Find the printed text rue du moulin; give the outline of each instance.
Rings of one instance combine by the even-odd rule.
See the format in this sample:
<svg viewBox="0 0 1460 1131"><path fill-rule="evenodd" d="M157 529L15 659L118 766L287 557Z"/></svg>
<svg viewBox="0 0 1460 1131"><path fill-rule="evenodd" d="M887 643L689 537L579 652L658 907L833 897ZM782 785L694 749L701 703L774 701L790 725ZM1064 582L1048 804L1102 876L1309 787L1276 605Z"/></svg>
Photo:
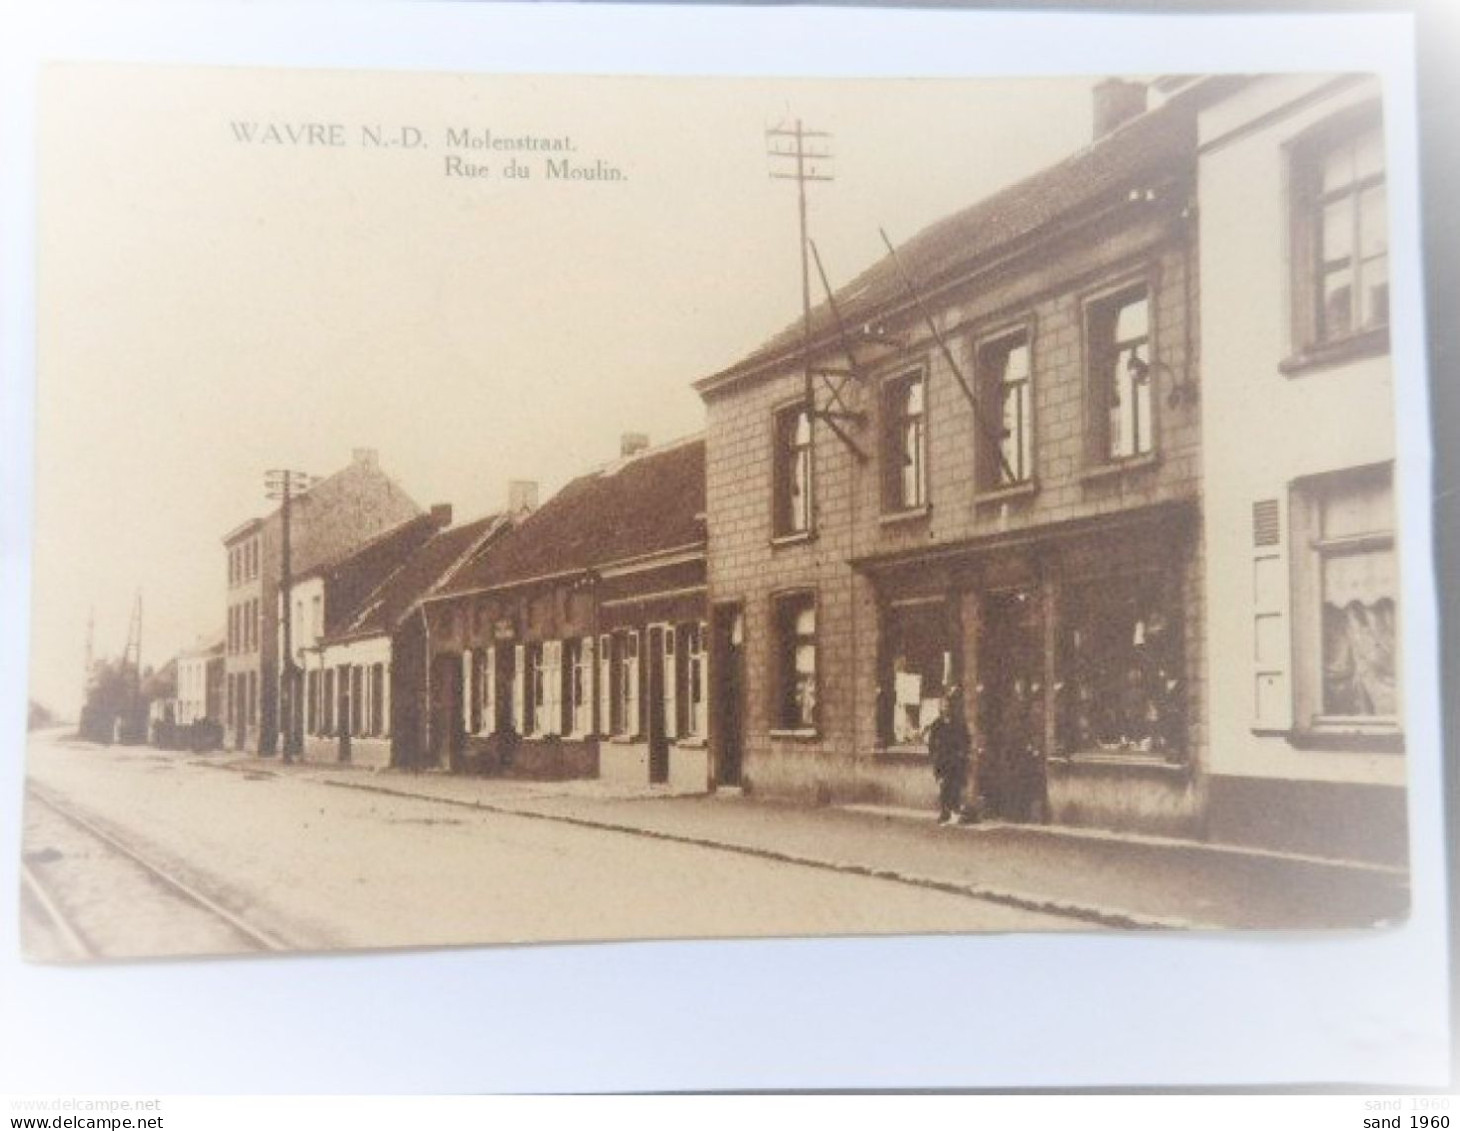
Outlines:
<svg viewBox="0 0 1460 1131"><path fill-rule="evenodd" d="M536 168L545 179L593 180L616 181L626 179L621 169L602 158L580 159L573 136L565 134L502 133L489 127L446 127L438 139L443 149L458 151L444 155L444 175L457 177L531 179ZM312 121L289 122L236 120L229 122L234 142L263 147L331 149L355 147L422 152L433 148L433 139L421 128L409 125L348 125L344 123Z"/></svg>

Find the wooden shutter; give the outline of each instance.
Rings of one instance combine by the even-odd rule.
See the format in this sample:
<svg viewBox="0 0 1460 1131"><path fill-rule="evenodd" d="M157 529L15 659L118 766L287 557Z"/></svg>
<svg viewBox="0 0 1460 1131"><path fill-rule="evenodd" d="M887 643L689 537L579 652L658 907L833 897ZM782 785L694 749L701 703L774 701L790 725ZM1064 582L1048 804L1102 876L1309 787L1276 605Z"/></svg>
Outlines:
<svg viewBox="0 0 1460 1131"><path fill-rule="evenodd" d="M678 652L675 626L669 624L664 627L662 635L662 671L663 705L665 736L672 741L678 736L678 719L677 715L678 699L677 685L678 681Z"/></svg>
<svg viewBox="0 0 1460 1131"><path fill-rule="evenodd" d="M637 630L626 633L623 672L625 704L625 733L631 736L637 736L640 732L640 682L639 678L640 662L640 634Z"/></svg>

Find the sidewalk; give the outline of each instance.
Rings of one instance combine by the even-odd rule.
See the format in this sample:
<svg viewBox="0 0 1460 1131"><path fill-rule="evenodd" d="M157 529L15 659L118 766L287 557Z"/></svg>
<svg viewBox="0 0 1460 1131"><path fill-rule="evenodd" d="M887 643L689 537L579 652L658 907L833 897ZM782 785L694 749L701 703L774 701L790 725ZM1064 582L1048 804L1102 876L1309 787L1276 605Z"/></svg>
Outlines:
<svg viewBox="0 0 1460 1131"><path fill-rule="evenodd" d="M297 776L333 786L415 797L533 819L553 820L755 855L763 858L896 880L1077 918L1110 927L1227 929L1359 928L1402 920L1408 909L1407 877L1401 870L1178 841L994 822L970 826L938 826L931 814L863 806L810 808L728 794L678 794L654 786L624 786L596 781L522 782L433 773L364 770L316 764L281 766L277 759L238 758L219 764L235 770Z"/></svg>

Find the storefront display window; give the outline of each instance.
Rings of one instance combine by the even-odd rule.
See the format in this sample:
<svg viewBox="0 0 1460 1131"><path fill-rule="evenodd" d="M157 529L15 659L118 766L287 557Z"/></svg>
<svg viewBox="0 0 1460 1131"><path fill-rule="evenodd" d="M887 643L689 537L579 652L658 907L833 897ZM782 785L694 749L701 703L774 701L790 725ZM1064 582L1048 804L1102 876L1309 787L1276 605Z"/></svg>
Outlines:
<svg viewBox="0 0 1460 1131"><path fill-rule="evenodd" d="M884 618L884 638L887 660L883 699L882 735L884 743L897 747L920 746L924 744L927 729L938 716L940 702L952 683L952 635L948 629L946 608L942 598L911 604L894 604L887 609Z"/></svg>
<svg viewBox="0 0 1460 1131"><path fill-rule="evenodd" d="M1184 756L1185 688L1180 603L1168 578L1156 573L1136 573L1069 586L1064 592L1057 691L1059 752L1066 755L1114 753L1155 755L1174 761Z"/></svg>

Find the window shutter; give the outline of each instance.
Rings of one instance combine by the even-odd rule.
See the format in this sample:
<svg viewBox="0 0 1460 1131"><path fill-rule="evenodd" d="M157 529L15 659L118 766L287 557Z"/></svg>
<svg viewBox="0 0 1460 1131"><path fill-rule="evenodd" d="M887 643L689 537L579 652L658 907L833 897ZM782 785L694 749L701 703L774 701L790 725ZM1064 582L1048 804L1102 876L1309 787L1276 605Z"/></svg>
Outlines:
<svg viewBox="0 0 1460 1131"><path fill-rule="evenodd" d="M1291 653L1288 607L1290 586L1288 565L1282 543L1281 505L1279 499L1265 499L1253 503L1253 571L1252 575L1253 673L1253 728L1264 730L1287 730L1292 726Z"/></svg>
<svg viewBox="0 0 1460 1131"><path fill-rule="evenodd" d="M697 736L706 737L708 734L707 718L708 700L709 656L707 648L707 626L701 622L696 628L695 642L696 676L693 706Z"/></svg>
<svg viewBox="0 0 1460 1131"><path fill-rule="evenodd" d="M598 720L596 729L598 734L605 735L611 733L612 723L612 699L611 660L612 656L611 637L607 635L600 635L598 642Z"/></svg>
<svg viewBox="0 0 1460 1131"><path fill-rule="evenodd" d="M623 678L625 682L625 733L630 736L637 736L640 732L639 643L639 631L631 631L625 635L625 653Z"/></svg>
<svg viewBox="0 0 1460 1131"><path fill-rule="evenodd" d="M1279 502L1275 499L1257 501L1253 505L1253 547L1275 546L1280 542L1280 519Z"/></svg>
<svg viewBox="0 0 1460 1131"><path fill-rule="evenodd" d="M666 738L672 740L678 737L677 712L678 697L677 692L678 672L676 638L676 628L672 625L666 625L663 634L663 673L662 677L664 708L664 722Z"/></svg>
<svg viewBox="0 0 1460 1131"><path fill-rule="evenodd" d="M527 700L525 684L526 674L526 657L524 644L516 644L514 648L513 709L514 727L519 735L526 733L526 704Z"/></svg>

